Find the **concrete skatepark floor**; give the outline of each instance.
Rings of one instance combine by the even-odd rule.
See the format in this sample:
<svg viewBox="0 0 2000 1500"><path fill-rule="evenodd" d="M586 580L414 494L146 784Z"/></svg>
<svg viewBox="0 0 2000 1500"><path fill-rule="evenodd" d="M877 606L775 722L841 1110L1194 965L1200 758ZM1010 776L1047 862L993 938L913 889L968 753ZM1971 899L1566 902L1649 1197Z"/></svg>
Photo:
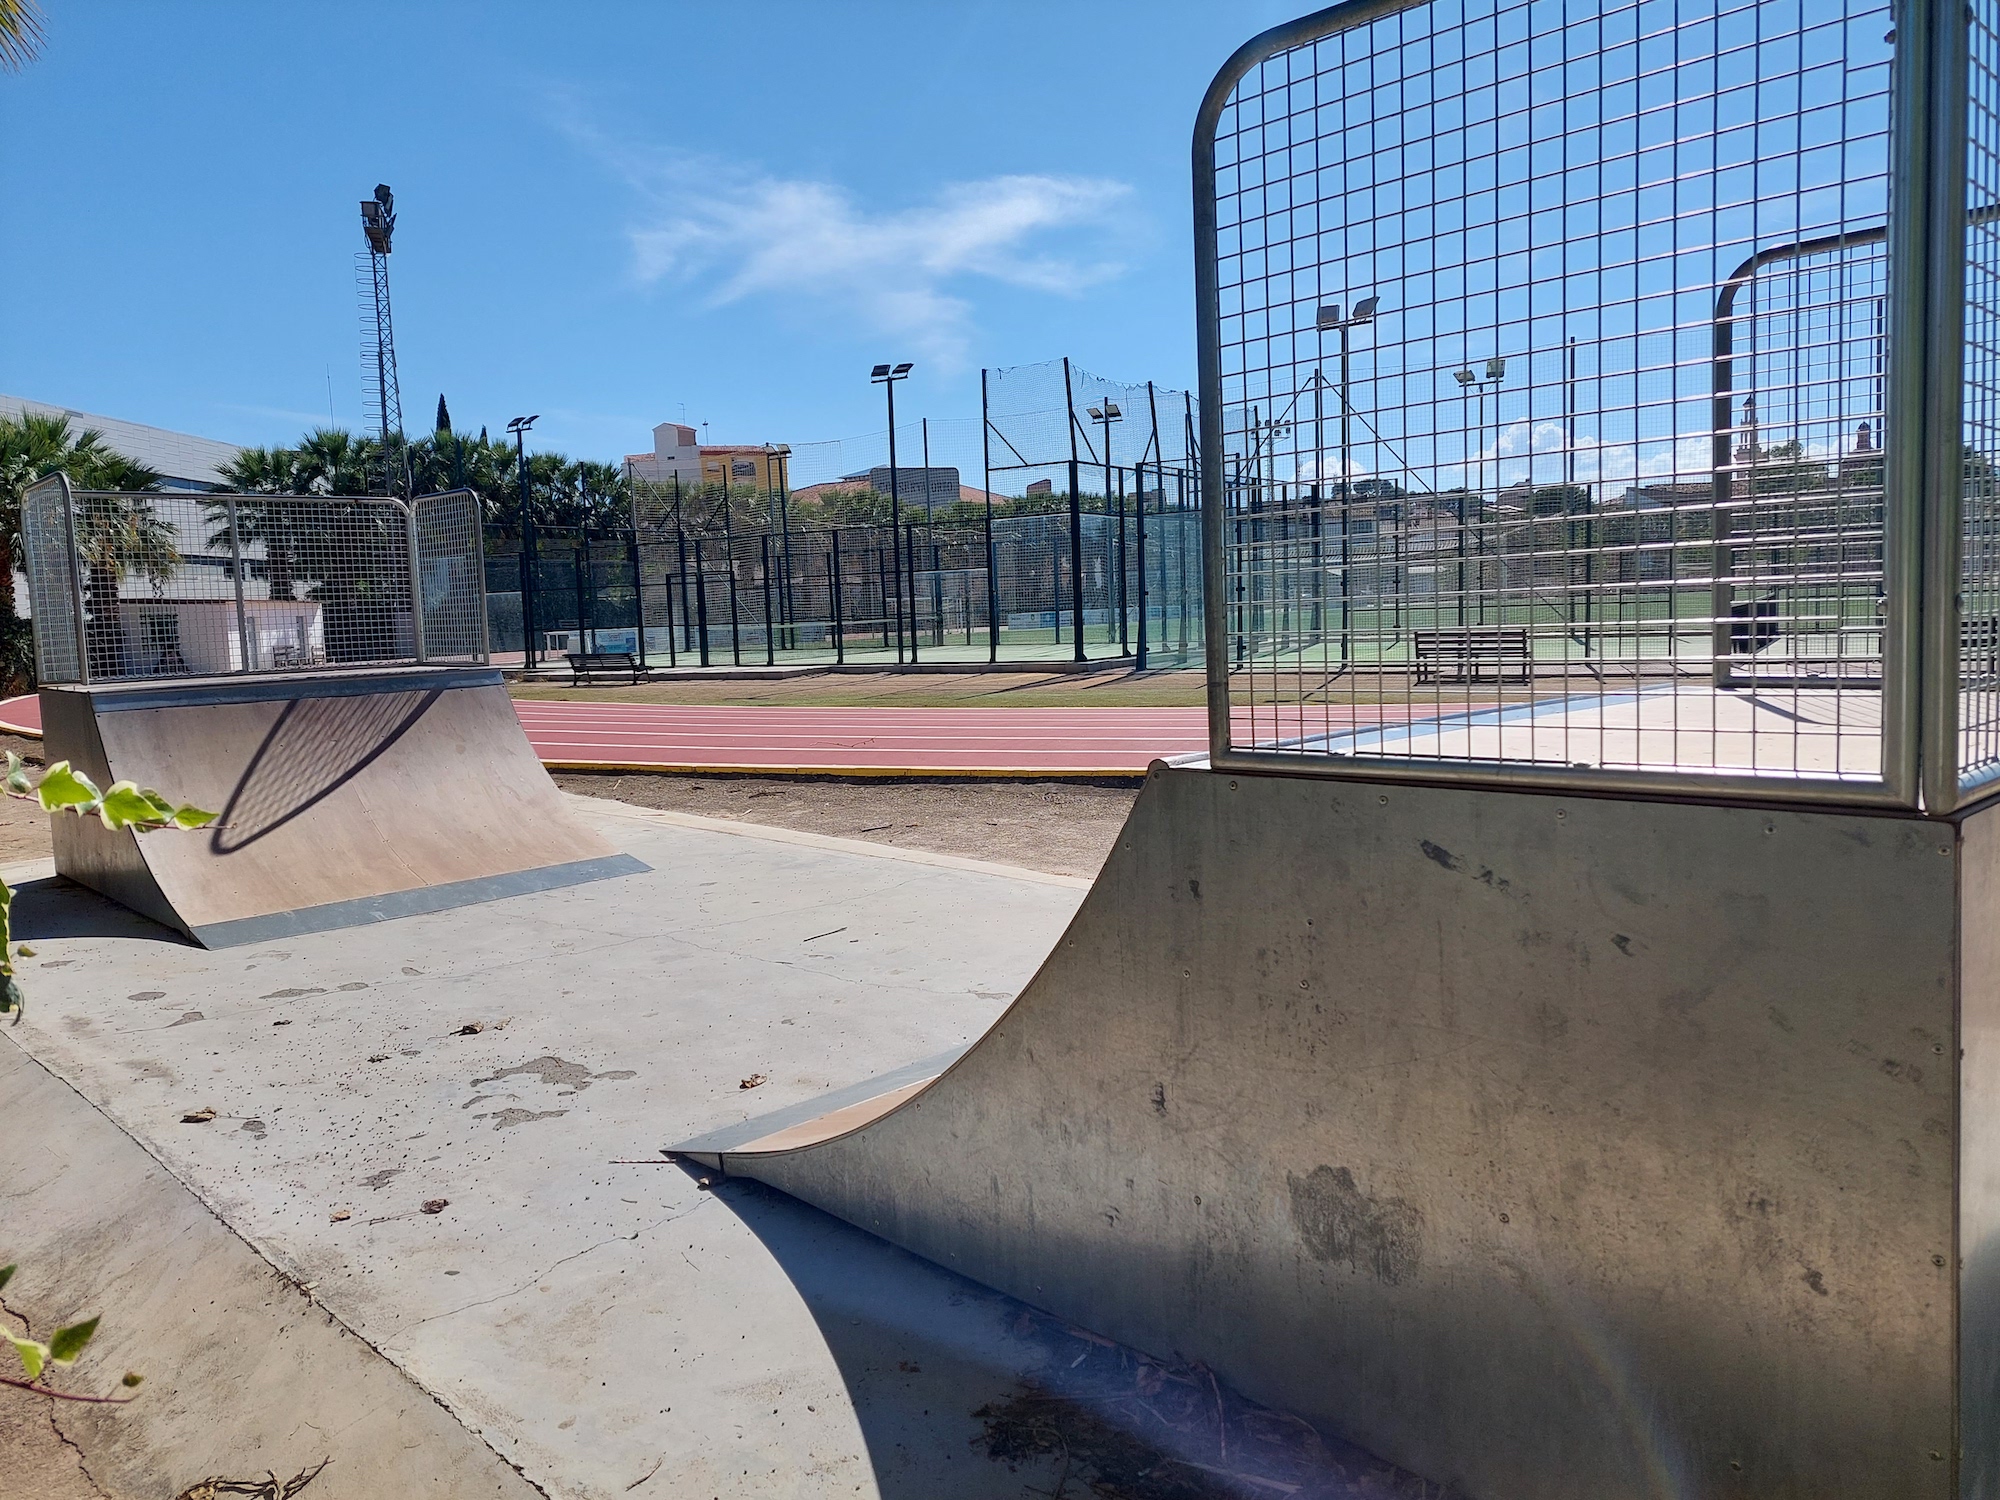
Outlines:
<svg viewBox="0 0 2000 1500"><path fill-rule="evenodd" d="M664 1494L1019 1495L1048 1462L1012 1471L977 1456L975 1409L1007 1397L1042 1358L1040 1345L1011 1331L1018 1306L752 1183L708 1190L659 1156L665 1141L782 1106L976 1036L1027 978L1082 897L1082 882L971 868L947 858L832 845L811 836L709 827L593 801L583 816L654 867L654 874L217 954L192 948L89 894L51 880L24 886L17 911L31 1010L9 1037L82 1092L326 1309L378 1348L550 1495L618 1495L647 1474ZM149 1395L170 1389L173 1371L151 1365Z"/></svg>

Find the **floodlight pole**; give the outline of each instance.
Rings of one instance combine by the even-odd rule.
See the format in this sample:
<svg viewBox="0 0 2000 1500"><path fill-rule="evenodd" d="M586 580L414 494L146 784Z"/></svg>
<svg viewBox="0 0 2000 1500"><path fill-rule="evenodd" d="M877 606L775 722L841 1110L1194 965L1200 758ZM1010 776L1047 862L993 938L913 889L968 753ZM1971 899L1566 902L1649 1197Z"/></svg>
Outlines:
<svg viewBox="0 0 2000 1500"><path fill-rule="evenodd" d="M904 662L904 588L903 541L900 514L900 496L894 406L894 384L907 377L914 365L908 361L892 364L886 363L875 366L871 373L871 382L884 385L887 402L889 463L892 510L891 538L893 559L892 582L895 600L897 663ZM910 661L917 661L914 580L911 576L909 610Z"/></svg>
<svg viewBox="0 0 2000 1500"><path fill-rule="evenodd" d="M1380 299L1371 295L1354 303L1344 318L1339 303L1320 306L1316 318L1317 332L1337 331L1339 335L1338 364L1338 395L1339 493L1341 512L1342 606L1341 660L1344 666L1351 656L1350 596L1349 588L1351 552L1350 547L1351 500L1350 467L1351 435L1351 358L1350 329L1374 322ZM1319 386L1324 384L1322 375L1315 386L1315 456L1316 478L1324 449ZM1399 549L1403 508L1397 507L1397 545Z"/></svg>
<svg viewBox="0 0 2000 1500"><path fill-rule="evenodd" d="M519 492L521 543L520 579L523 634L523 673L533 671L537 663L534 641L534 531L528 468L525 459L525 433L539 419L537 415L511 419L508 429L517 439L517 469Z"/></svg>

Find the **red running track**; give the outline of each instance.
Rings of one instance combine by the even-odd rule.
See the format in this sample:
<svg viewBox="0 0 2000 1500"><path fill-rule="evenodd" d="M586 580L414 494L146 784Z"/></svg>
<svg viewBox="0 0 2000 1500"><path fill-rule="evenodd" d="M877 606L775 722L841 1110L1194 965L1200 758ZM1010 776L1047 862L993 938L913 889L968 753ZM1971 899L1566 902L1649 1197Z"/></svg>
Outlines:
<svg viewBox="0 0 2000 1500"><path fill-rule="evenodd" d="M1206 716L1201 708L965 708L697 706L517 699L514 707L539 757L552 768L692 771L811 772L835 774L1125 775L1140 774L1153 759L1207 751ZM1398 706L1334 706L1281 710L1305 734L1403 720L1411 715ZM40 734L39 702L33 695L0 701L0 727ZM1259 734L1270 734L1274 709L1262 708L1257 713Z"/></svg>

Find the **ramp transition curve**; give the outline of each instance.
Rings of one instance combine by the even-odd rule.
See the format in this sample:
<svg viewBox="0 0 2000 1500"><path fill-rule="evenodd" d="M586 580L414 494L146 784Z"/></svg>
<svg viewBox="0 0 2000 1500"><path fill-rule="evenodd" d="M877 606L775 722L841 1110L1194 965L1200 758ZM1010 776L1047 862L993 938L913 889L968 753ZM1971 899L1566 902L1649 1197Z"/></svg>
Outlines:
<svg viewBox="0 0 2000 1500"><path fill-rule="evenodd" d="M53 821L56 866L61 874L214 948L341 927L619 875L646 868L573 820L520 728L497 670L470 668L308 673L268 677L47 687L40 696L47 756L68 761L103 784L125 778L222 814L211 828L192 834L111 832L92 819L65 817Z"/></svg>
<svg viewBox="0 0 2000 1500"><path fill-rule="evenodd" d="M1990 1411L2000 1375L1988 1354L1957 1366L1955 1349L2000 1349L2000 1207L1971 1158L2000 1147L2000 939L1988 939L2000 862L2000 812L1947 821L1224 774L1156 765L1110 860L1057 950L993 1029L969 1049L674 1149L776 1187L967 1275L1144 1350L1206 1361L1254 1399L1293 1410L1456 1492L1488 1497L1958 1495L1991 1420L1955 1436L1958 1409Z"/></svg>

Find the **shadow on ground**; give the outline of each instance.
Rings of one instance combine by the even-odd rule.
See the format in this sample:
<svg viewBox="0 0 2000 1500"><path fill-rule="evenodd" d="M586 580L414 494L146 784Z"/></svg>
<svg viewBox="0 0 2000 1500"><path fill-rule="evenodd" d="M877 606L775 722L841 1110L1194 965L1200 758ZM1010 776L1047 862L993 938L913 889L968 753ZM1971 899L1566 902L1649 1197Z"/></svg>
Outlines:
<svg viewBox="0 0 2000 1500"><path fill-rule="evenodd" d="M184 935L133 912L88 889L57 875L27 881L14 888L11 910L12 937L18 942L77 937L98 938L124 938L193 946Z"/></svg>
<svg viewBox="0 0 2000 1500"><path fill-rule="evenodd" d="M1084 1330L900 1250L757 1182L725 1178L684 1163L772 1254L810 1311L843 1378L884 1500L934 1500L938 1456L966 1465L957 1496L1044 1496L1061 1500L1238 1500L1285 1495L1310 1500L1442 1500L1446 1492L1318 1430L1299 1417L1262 1407L1240 1396L1203 1365L1159 1359Z"/></svg>

